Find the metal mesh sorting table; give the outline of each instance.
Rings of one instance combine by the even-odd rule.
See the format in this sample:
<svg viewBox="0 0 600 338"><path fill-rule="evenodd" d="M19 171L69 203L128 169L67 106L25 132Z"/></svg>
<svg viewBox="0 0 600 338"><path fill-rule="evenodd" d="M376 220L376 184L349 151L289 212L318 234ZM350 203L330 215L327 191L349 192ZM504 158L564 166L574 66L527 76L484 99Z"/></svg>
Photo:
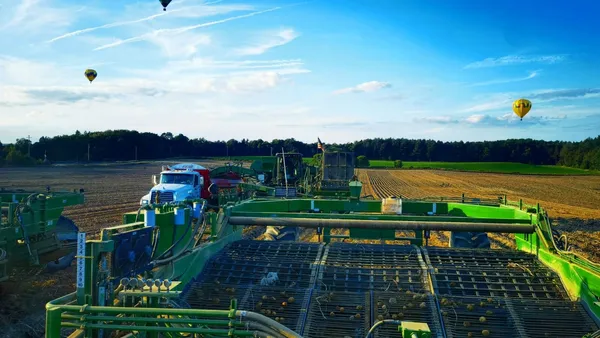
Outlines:
<svg viewBox="0 0 600 338"><path fill-rule="evenodd" d="M337 242L326 245L310 243L242 240L229 245L211 259L197 278L186 286L179 301L183 306L211 309L228 309L231 298L237 298L240 309L261 313L279 322L307 338L363 338L372 325L382 319L394 319L427 323L434 338L485 337L578 337L599 329L580 303L570 301L557 275L531 255L519 251L445 248L406 246L350 244ZM376 330L373 338L402 337L397 327L383 325ZM264 282L270 273L277 273L277 279Z"/></svg>

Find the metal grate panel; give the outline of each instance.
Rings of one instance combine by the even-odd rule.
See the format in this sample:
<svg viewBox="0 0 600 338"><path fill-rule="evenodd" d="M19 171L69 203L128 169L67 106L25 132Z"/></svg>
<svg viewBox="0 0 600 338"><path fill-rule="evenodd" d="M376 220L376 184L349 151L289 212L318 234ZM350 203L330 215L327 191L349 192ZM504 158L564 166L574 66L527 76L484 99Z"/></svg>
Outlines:
<svg viewBox="0 0 600 338"><path fill-rule="evenodd" d="M421 257L419 247L410 245L397 245L355 244L335 242L329 245L322 261L323 265L329 266L350 267L372 269L382 269L403 268L407 267L412 268L420 268L419 259Z"/></svg>
<svg viewBox="0 0 600 338"><path fill-rule="evenodd" d="M522 300L513 299L507 300L507 304L518 324L519 332L523 332L530 338L560 337L571 338L580 338L588 333L592 333L600 329L589 316L580 303L560 300Z"/></svg>
<svg viewBox="0 0 600 338"><path fill-rule="evenodd" d="M317 287L335 291L360 292L371 290L380 291L403 291L407 290L421 292L427 289L425 281L427 273L418 248L414 246L366 245L359 245L336 242L325 248L318 277Z"/></svg>
<svg viewBox="0 0 600 338"><path fill-rule="evenodd" d="M523 252L498 250L424 248L427 263L433 268L432 280L437 293L444 295L474 297L496 297L519 298L548 299L568 299L567 295L559 279L558 275L542 264L532 255Z"/></svg>
<svg viewBox="0 0 600 338"><path fill-rule="evenodd" d="M370 326L370 292L352 293L348 293L322 290L312 295L305 328L302 334L306 337L315 338L325 337L323 338L364 338Z"/></svg>
<svg viewBox="0 0 600 338"><path fill-rule="evenodd" d="M443 320L448 338L468 337L469 333L474 337L482 336L485 329L489 337L525 337L529 338L566 337L580 338L586 334L598 330L598 328L579 303L562 300L545 300L494 298L472 298L444 297L439 299L441 306Z"/></svg>
<svg viewBox="0 0 600 338"><path fill-rule="evenodd" d="M442 330L435 302L431 294L408 292L374 292L373 299L373 323L386 319L395 319L403 321L422 322L427 323L432 334L432 337L443 337ZM376 338L398 337L401 338L402 334L398 331L398 327L394 325L385 325L379 327L375 333Z"/></svg>
<svg viewBox="0 0 600 338"><path fill-rule="evenodd" d="M206 283L194 282L193 281L180 297L190 308L199 309L229 310L230 305L230 300L234 298L238 299L238 302L244 298L248 289L247 287L239 287L236 285L229 285L211 282Z"/></svg>
<svg viewBox="0 0 600 338"><path fill-rule="evenodd" d="M301 331L306 314L311 291L308 289L287 289L283 287L274 286L272 287L256 286L248 289L243 299L240 303L240 309L257 312L277 321L297 332Z"/></svg>
<svg viewBox="0 0 600 338"><path fill-rule="evenodd" d="M243 240L233 243L212 259L197 279L202 282L211 282L218 281L223 284L242 286L256 285L271 272L277 273L278 278L286 287L307 288L311 286L317 273L318 261L323 246L319 244L310 244L290 242L277 242Z"/></svg>
<svg viewBox="0 0 600 338"><path fill-rule="evenodd" d="M579 303L569 301L557 275L529 254L514 251L432 248L420 250L413 246L367 245L335 242L325 247L319 244L291 242L273 242L242 240L229 245L211 260L197 279L187 286L179 302L185 307L228 310L231 298L238 298L240 309L258 312L278 321L307 338L331 337L363 337L374 322L384 318L427 323L435 338L484 337L484 333L491 337L579 337L599 329ZM396 325L379 327L374 337L401 337ZM260 281L269 272L277 272L279 279L268 286L260 286ZM431 286L439 296L431 296Z"/></svg>
<svg viewBox="0 0 600 338"><path fill-rule="evenodd" d="M438 299L441 306L443 324L448 338L473 337L483 337L486 329L489 337L522 337L519 332L510 314L510 310L506 306L505 299L498 298L460 297L443 297Z"/></svg>

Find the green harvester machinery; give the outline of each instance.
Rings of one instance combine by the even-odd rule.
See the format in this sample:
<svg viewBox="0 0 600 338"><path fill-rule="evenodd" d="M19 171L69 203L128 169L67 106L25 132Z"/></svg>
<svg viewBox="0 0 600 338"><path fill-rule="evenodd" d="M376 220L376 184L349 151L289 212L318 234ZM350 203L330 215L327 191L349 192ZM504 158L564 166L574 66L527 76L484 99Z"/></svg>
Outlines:
<svg viewBox="0 0 600 338"><path fill-rule="evenodd" d="M34 193L19 191L10 191L0 190L1 213L0 218L0 282L8 279L8 268L23 266L38 266L45 265L48 270L52 271L64 268L70 265L75 255L75 247L78 231L77 226L68 218L61 215L65 207L84 203L84 196L83 191L65 192L51 192L49 190L45 193Z"/></svg>
<svg viewBox="0 0 600 338"><path fill-rule="evenodd" d="M484 203L463 198L414 201L395 198L380 200L360 198L362 183L355 180L341 184L340 167L349 175L347 155L337 155L337 175L329 176L323 165L313 172L310 182L315 192L312 196L256 197L225 204L212 212L203 200L172 204L151 204L124 215L123 224L103 229L98 239L86 239L84 232L78 237L76 291L47 303L46 337L243 337L326 337L330 338L399 337L405 338L510 337L600 337L600 266L560 247L552 231L546 211L539 206L525 206L522 201L513 202L504 197ZM310 238L314 232L320 235L318 241L284 240L259 240L244 229L270 226L299 229ZM515 249L491 249L482 239L489 233L513 233ZM451 231L450 247L429 246L428 239L432 231ZM277 166L274 160L273 175L277 177ZM345 157L344 165L340 166L340 156Z"/></svg>

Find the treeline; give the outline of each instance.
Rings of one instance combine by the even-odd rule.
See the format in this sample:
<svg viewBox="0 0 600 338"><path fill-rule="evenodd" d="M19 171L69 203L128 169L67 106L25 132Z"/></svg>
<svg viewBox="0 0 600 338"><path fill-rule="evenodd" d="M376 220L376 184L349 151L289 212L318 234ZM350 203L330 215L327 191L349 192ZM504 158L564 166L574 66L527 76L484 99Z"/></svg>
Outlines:
<svg viewBox="0 0 600 338"><path fill-rule="evenodd" d="M14 144L0 145L0 164L9 165L24 165L44 162L45 154L48 160L54 162L66 162L147 160L180 157L268 156L282 150L300 152L306 157L310 157L319 152L317 142L308 144L292 139L267 141L261 140L248 140L210 141L203 138L191 139L181 134L164 133L160 135L126 130L110 130L102 132L88 132L52 137L42 137L38 142L32 143L26 139L18 139ZM324 138L326 149L353 151L356 156L363 155L370 159L414 161L473 162L516 162L545 165L562 165L579 168L600 170L600 136L579 142L543 141L528 139L514 139L499 141L465 142L447 142L419 139L369 139L343 144L327 144Z"/></svg>

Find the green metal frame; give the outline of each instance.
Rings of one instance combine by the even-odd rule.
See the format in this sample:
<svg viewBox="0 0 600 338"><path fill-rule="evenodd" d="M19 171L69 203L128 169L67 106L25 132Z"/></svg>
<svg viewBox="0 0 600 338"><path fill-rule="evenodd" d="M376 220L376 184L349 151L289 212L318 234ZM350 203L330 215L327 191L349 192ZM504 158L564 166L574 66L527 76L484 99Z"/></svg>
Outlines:
<svg viewBox="0 0 600 338"><path fill-rule="evenodd" d="M222 175L226 174L230 172L236 173L243 177L257 177L257 172L255 169L243 167L242 162L237 164L232 164L215 168L210 170L209 176L212 178L218 177Z"/></svg>
<svg viewBox="0 0 600 338"><path fill-rule="evenodd" d="M600 293L600 266L569 252L562 252L556 248L546 213L540 206L526 206L522 201L510 202L504 196L496 205L477 205L459 202L465 201L464 196L457 202L417 201L403 201L401 215L382 214L382 200L308 198L304 199L288 199L258 198L225 204L218 212L206 212L206 219L209 225L208 239L192 247L178 247L174 253L186 252L169 264L157 267L139 277L158 279L177 277L170 291L175 295L201 271L209 258L228 244L241 239L242 228L229 223L229 218L238 216L268 218L295 218L355 220L437 222L531 224L535 225L535 232L530 234L516 234L517 249L537 255L538 259L559 274L572 299L581 301L595 315L596 319L600 319L600 308L596 303ZM102 270L102 262L114 249L112 234L127 231L134 231L142 226L143 214L129 213L124 216L125 225L104 229L99 240L88 240L86 246L86 257L85 286L74 293L51 302L47 306L47 338L60 337L61 328L76 328L79 336L92 337L101 329L118 329L147 332L150 338L159 333L168 336L173 332L190 332L210 334L216 336L242 337L248 333L239 330L232 324L227 330L203 328L199 325L223 326L236 308L234 303L231 311L167 309L157 299L171 296L163 294L159 295L149 290L139 294L123 293L116 286L116 280L110 278L109 271ZM414 230L414 237L396 238L394 230L351 229L350 234L342 238L361 239L403 239L417 245L423 245L424 231ZM156 225L163 233L174 234L174 212L167 206L158 206ZM108 281L112 284L101 299L97 286ZM323 229L325 243L341 236L331 236L330 229ZM141 300L141 306L134 309L132 299ZM168 324L166 318L173 319L172 324ZM164 247L168 242L159 246Z"/></svg>
<svg viewBox="0 0 600 338"><path fill-rule="evenodd" d="M56 251L58 255L64 246L53 233L65 207L84 203L84 193L75 191L62 191L43 193L19 192L0 191L0 203L2 210L2 217L0 217L0 252L6 252L4 259L0 259L0 282L8 279L6 270L9 265L20 265L25 264L40 265L40 256Z"/></svg>

